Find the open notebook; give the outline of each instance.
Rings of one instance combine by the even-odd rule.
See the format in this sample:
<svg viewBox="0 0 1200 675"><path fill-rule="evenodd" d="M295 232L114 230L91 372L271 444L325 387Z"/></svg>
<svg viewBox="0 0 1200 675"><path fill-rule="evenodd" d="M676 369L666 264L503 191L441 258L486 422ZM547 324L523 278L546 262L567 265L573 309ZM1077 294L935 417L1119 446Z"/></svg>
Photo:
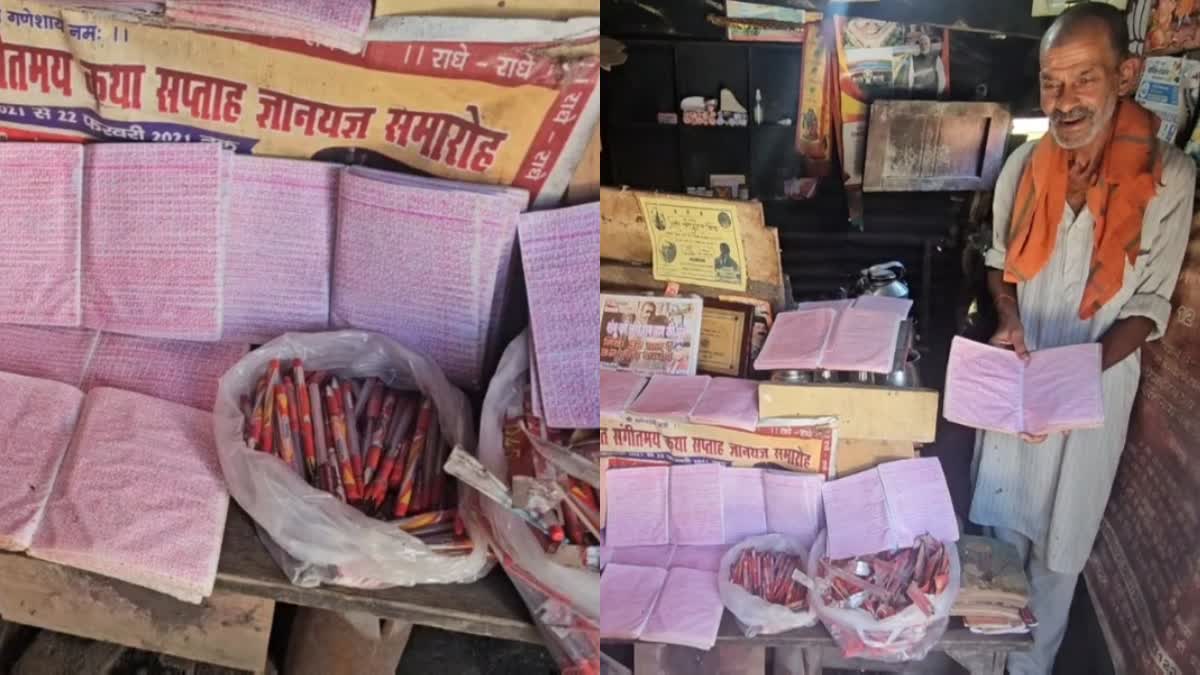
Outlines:
<svg viewBox="0 0 1200 675"><path fill-rule="evenodd" d="M1077 429L1101 427L1104 421L1100 344L1092 343L1034 351L1027 363L1011 351L957 337L952 342L945 388L944 415L947 420L975 428L1014 434L1021 432L1039 435Z"/></svg>
<svg viewBox="0 0 1200 675"><path fill-rule="evenodd" d="M934 457L885 462L874 469L823 484L823 507L828 529L828 556L835 560L873 554L882 551L912 546L916 537L927 533L944 542L958 541L959 532L949 492L939 460Z"/></svg>
<svg viewBox="0 0 1200 675"><path fill-rule="evenodd" d="M911 305L910 301L872 297L837 303L814 303L793 311L780 313L754 365L756 370L775 370L779 369L857 371L887 373L893 369L900 325Z"/></svg>
<svg viewBox="0 0 1200 675"><path fill-rule="evenodd" d="M716 546L734 544L748 537L771 532L793 535L811 546L822 523L821 475L770 471L753 468L735 468L710 463L613 469L606 471L607 508L605 545L610 548L664 546L670 544L685 546Z"/></svg>
<svg viewBox="0 0 1200 675"><path fill-rule="evenodd" d="M618 564L608 564L601 577L601 636L606 638L649 641L683 645L703 650L709 649L714 645L724 610L718 591L717 576L713 571L676 567L669 569Z"/></svg>
<svg viewBox="0 0 1200 675"><path fill-rule="evenodd" d="M0 422L7 428L5 456L0 473L5 485L26 487L0 495L0 549L26 552L35 557L123 580L196 604L212 593L229 501L216 453L210 413L135 393L102 387L84 394L71 386L0 372Z"/></svg>

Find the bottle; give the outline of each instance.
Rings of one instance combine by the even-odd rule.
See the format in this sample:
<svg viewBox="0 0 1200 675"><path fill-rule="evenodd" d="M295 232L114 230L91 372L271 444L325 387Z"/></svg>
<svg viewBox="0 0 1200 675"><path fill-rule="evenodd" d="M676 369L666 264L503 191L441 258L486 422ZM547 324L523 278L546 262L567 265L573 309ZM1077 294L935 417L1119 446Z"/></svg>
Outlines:
<svg viewBox="0 0 1200 675"><path fill-rule="evenodd" d="M756 88L756 103L754 109L754 117L756 125L761 125L763 117L761 90Z"/></svg>

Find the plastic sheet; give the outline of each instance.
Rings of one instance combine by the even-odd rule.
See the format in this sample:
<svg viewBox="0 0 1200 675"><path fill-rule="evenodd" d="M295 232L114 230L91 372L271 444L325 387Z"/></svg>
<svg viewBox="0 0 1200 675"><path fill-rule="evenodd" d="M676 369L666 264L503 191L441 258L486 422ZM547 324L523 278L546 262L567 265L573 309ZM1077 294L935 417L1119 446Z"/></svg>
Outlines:
<svg viewBox="0 0 1200 675"><path fill-rule="evenodd" d="M273 455L248 449L243 439L243 415L239 408L239 396L253 389L256 381L272 359L303 359L307 369L330 371L339 376L381 378L394 388L421 391L434 400L446 440L473 452L475 443L470 403L433 363L381 334L348 330L311 334L287 333L242 358L220 381L214 419L219 457L231 495L255 521L261 533L271 540L267 547L293 583L308 588L324 583L366 589L441 583L470 583L489 573L488 543L477 513L477 495L463 490L460 508L475 548L470 555L458 557L440 555L430 550L423 542L388 523L372 519L327 493L312 487Z"/></svg>
<svg viewBox="0 0 1200 675"><path fill-rule="evenodd" d="M876 620L864 611L824 606L819 589L810 593L811 606L847 658L860 658L888 662L899 662L923 659L939 641L948 627L950 611L959 592L961 581L961 567L956 545L945 544L949 562L949 581L944 591L931 599L934 610L932 617L926 615L913 604L885 620ZM808 574L817 583L817 589L822 588L818 567L821 558L825 556L827 532L823 530L814 545L808 561Z"/></svg>
<svg viewBox="0 0 1200 675"><path fill-rule="evenodd" d="M718 588L721 599L726 608L734 615L747 637L754 637L761 634L774 634L814 625L818 619L812 607L814 593L809 592L809 609L805 611L793 611L783 606L771 603L753 594L731 581L731 568L742 551L749 549L770 552L783 552L796 555L807 565L809 552L799 539L778 534L769 534L747 538L730 549L722 556L718 573Z"/></svg>
<svg viewBox="0 0 1200 675"><path fill-rule="evenodd" d="M484 502L483 512L489 526L494 547L505 569L525 600L547 640L548 647L565 672L597 672L599 660L600 575L592 571L570 568L556 563L548 557L526 524L508 511L490 502ZM486 395L481 419L479 459L489 470L506 481L509 475L503 440L504 413L515 403L521 401L529 381L529 339L527 330L507 347Z"/></svg>

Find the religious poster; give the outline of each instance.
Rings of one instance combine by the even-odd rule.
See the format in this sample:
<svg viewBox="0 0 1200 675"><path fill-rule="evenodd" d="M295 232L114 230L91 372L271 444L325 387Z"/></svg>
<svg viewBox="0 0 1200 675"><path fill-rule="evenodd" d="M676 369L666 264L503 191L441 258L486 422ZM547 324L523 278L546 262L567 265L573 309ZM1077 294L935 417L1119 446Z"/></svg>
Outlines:
<svg viewBox="0 0 1200 675"><path fill-rule="evenodd" d="M682 375L694 375L697 368L703 307L703 300L698 297L667 297L600 293L601 325L599 366L603 369L631 371L647 375L663 374Z"/></svg>
<svg viewBox="0 0 1200 675"><path fill-rule="evenodd" d="M841 117L842 164L848 186L861 186L865 159L867 118L871 101L879 98L925 98L939 96L947 92L949 84L949 33L947 29L915 24L903 24L872 19L837 17L835 32L837 51Z"/></svg>
<svg viewBox="0 0 1200 675"><path fill-rule="evenodd" d="M1200 218L1195 219L1187 257L1173 300L1174 312L1165 338L1142 349L1142 381L1132 415L1125 449L1093 552L1085 570L1089 590L1101 622L1117 674L1135 675L1200 673L1200 528L1200 508L1195 495L1200 492L1200 392L1200 236Z"/></svg>
<svg viewBox="0 0 1200 675"><path fill-rule="evenodd" d="M796 150L814 163L820 175L824 175L828 170L832 159L830 88L835 61L830 56L822 23L806 24L802 65L801 87L796 135Z"/></svg>
<svg viewBox="0 0 1200 675"><path fill-rule="evenodd" d="M533 38L526 21L499 36L494 22L459 20L453 42L442 36L448 29L438 17L414 19L383 32L387 40L371 39L361 56L308 44L303 41L246 34L169 29L152 17L123 21L118 14L68 9L26 0L0 0L0 140L217 142L240 153L357 163L472 182L512 185L529 190L535 205L557 204L584 153L599 115L599 33L555 36L543 29Z"/></svg>
<svg viewBox="0 0 1200 675"><path fill-rule="evenodd" d="M730 290L746 290L748 282L746 262L736 204L723 201L638 194L638 201L651 241L653 276L657 281L685 283Z"/></svg>

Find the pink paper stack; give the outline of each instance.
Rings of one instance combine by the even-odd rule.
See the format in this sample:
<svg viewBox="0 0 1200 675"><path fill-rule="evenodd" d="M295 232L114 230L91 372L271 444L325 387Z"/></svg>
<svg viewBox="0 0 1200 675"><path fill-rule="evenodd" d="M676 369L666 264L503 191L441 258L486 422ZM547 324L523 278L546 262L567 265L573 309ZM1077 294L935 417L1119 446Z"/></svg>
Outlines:
<svg viewBox="0 0 1200 675"><path fill-rule="evenodd" d="M81 323L81 246L83 146L76 144L24 143L0 143L0 225L0 237L3 241L4 264L0 266L0 323L78 327Z"/></svg>
<svg viewBox="0 0 1200 675"><path fill-rule="evenodd" d="M686 422L712 380L711 376L655 375L628 409L628 413Z"/></svg>
<svg viewBox="0 0 1200 675"><path fill-rule="evenodd" d="M186 602L197 603L212 593L229 501L216 454L210 413L120 390L102 388L91 391L85 399L79 421L39 527L29 551L32 556L119 579L170 595Z"/></svg>
<svg viewBox="0 0 1200 675"><path fill-rule="evenodd" d="M84 376L82 388L86 391L102 387L114 387L211 412L215 403L218 383L221 376L247 353L248 345L233 343L205 343L150 339L107 333L100 337Z"/></svg>
<svg viewBox="0 0 1200 675"><path fill-rule="evenodd" d="M494 353L508 289L520 210L529 197L523 190L466 184L355 168L341 174L337 241L334 252L331 318L333 325L379 331L434 359L453 383L472 391L482 387L485 361Z"/></svg>
<svg viewBox="0 0 1200 675"><path fill-rule="evenodd" d="M225 172L229 155L217 144L167 144L100 144L87 147L84 177L84 279L83 324L90 328L153 337L216 341L222 337L222 258L225 234Z"/></svg>
<svg viewBox="0 0 1200 675"><path fill-rule="evenodd" d="M0 325L0 371L36 378L51 380L76 387L80 386L87 363L99 338L99 333L93 330L11 325Z"/></svg>
<svg viewBox="0 0 1200 675"><path fill-rule="evenodd" d="M600 331L599 270L600 233L599 228L600 210L598 202L564 209L525 214L520 218L520 240L533 336L533 357L537 363L538 380L536 384L547 425L559 428L594 428L599 426L600 387L595 344Z"/></svg>
<svg viewBox="0 0 1200 675"><path fill-rule="evenodd" d="M266 342L286 332L325 330L328 326L329 300L329 273L332 257L332 239L336 216L336 196L339 166L314 162L239 156L232 159L232 181L230 187L228 238L225 259L224 290L224 339L258 343Z"/></svg>
<svg viewBox="0 0 1200 675"><path fill-rule="evenodd" d="M608 417L619 416L630 406L648 382L648 378L635 373L623 371L599 370L600 415Z"/></svg>
<svg viewBox="0 0 1200 675"><path fill-rule="evenodd" d="M60 383L0 373L0 427L5 431L0 437L0 483L7 488L0 491L0 550L23 551L28 548L41 521L44 508L75 427L83 395L77 389Z"/></svg>
<svg viewBox="0 0 1200 675"><path fill-rule="evenodd" d="M167 17L181 23L226 30L300 39L353 53L360 53L365 45L365 37L372 12L372 0L258 0L254 2L243 0L166 0Z"/></svg>

